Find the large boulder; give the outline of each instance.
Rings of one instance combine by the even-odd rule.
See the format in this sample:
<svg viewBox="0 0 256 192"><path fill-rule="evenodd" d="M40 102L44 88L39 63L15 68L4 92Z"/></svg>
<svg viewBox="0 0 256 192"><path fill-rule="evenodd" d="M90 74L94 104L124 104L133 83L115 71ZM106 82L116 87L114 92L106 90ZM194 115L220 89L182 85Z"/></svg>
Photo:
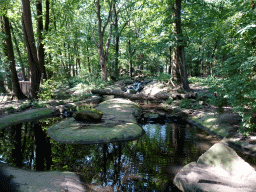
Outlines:
<svg viewBox="0 0 256 192"><path fill-rule="evenodd" d="M131 101L125 99L117 98L115 99L111 99L101 103L97 106L97 110L101 111L103 114L101 121L92 122L82 121L75 120L74 118L69 118L56 124L52 126L48 129L49 136L53 139L59 142L69 144L87 144L106 143L124 141L129 141L134 140L140 137L144 134L144 130L138 125L135 116L139 109L137 105Z"/></svg>
<svg viewBox="0 0 256 192"><path fill-rule="evenodd" d="M174 184L182 191L187 191L191 192L195 191L212 192L222 192L227 191L238 192L251 192L256 191L256 172L253 167L252 167L240 157L238 156L236 152L227 146L223 143L218 143L213 145L210 149L200 156L197 162L192 162L182 168L174 178Z"/></svg>

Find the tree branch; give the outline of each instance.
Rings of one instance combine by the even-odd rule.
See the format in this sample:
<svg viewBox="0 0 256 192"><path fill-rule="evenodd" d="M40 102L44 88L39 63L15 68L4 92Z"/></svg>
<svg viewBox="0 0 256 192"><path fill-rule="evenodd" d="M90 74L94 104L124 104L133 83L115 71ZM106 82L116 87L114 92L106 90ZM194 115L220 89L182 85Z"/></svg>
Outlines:
<svg viewBox="0 0 256 192"><path fill-rule="evenodd" d="M95 44L99 49L100 47L100 45L97 41L92 31L91 30L91 34L93 38Z"/></svg>
<svg viewBox="0 0 256 192"><path fill-rule="evenodd" d="M103 27L102 33L104 34L105 32L105 30L108 24L112 18L112 14L113 0L111 0L111 2L109 4L109 13L108 18L104 26Z"/></svg>

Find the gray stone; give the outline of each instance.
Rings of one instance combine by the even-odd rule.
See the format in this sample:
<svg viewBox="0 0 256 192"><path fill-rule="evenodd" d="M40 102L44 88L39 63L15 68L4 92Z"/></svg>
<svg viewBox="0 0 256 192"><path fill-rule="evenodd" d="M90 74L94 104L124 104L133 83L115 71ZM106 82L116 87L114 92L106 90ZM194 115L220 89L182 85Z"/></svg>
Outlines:
<svg viewBox="0 0 256 192"><path fill-rule="evenodd" d="M129 141L134 140L140 137L144 134L144 130L138 125L136 119L134 115L140 108L134 103L128 100L124 99L117 98L102 102L97 106L97 110L101 111L103 114L102 121L98 122L89 123L84 121L78 121L73 118L68 118L65 120L53 125L48 129L48 133L51 138L59 142L69 144L79 144L106 143L124 141Z"/></svg>
<svg viewBox="0 0 256 192"><path fill-rule="evenodd" d="M88 110L78 111L73 114L73 118L74 118L79 121L83 121L94 122L100 121L103 115L103 113L102 112L95 109L94 108L94 112L93 110Z"/></svg>
<svg viewBox="0 0 256 192"><path fill-rule="evenodd" d="M127 93L133 94L136 94L137 92L133 89L129 89L128 88Z"/></svg>
<svg viewBox="0 0 256 192"><path fill-rule="evenodd" d="M253 167L252 167L240 157L236 153L236 152L224 144L222 143L218 143L213 145L210 149L200 156L197 162L192 162L182 168L174 178L174 184L182 191L196 191L219 192L229 191L236 192L236 191L243 192L251 192L256 191L256 172Z"/></svg>

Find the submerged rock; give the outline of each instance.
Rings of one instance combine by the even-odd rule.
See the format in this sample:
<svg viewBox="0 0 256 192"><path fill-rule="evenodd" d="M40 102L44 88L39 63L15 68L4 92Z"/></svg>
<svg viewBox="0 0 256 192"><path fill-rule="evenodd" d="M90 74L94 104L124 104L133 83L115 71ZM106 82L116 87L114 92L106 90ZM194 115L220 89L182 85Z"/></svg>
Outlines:
<svg viewBox="0 0 256 192"><path fill-rule="evenodd" d="M234 150L222 143L218 143L213 145L210 149L200 156L197 162L192 162L182 168L174 178L174 184L182 191L189 191L218 192L230 191L235 192L251 192L256 191L256 172L253 167L252 167L240 157L236 153Z"/></svg>

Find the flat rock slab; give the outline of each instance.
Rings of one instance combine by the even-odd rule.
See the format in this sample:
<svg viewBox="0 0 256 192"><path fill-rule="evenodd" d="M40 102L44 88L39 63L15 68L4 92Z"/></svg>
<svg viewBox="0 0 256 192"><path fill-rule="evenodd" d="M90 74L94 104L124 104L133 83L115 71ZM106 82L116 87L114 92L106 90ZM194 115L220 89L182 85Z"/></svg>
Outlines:
<svg viewBox="0 0 256 192"><path fill-rule="evenodd" d="M192 162L183 167L175 177L174 179L174 183L180 190L185 192L188 191L217 192L231 191L234 192L251 192L256 191L256 172L253 167L252 167L240 157L236 153L236 152L224 144L222 143L218 143L213 145L210 149L200 156L197 162Z"/></svg>
<svg viewBox="0 0 256 192"><path fill-rule="evenodd" d="M48 129L48 133L51 138L59 142L69 144L88 144L105 143L121 141L127 141L134 140L138 138L144 134L144 130L138 125L135 118L133 114L138 111L138 107L132 102L128 100L119 98L117 99L111 99L104 102L99 105L97 109L103 112L102 121L97 123L90 123L79 121L77 121L73 118L69 118L63 121L52 126Z"/></svg>
<svg viewBox="0 0 256 192"><path fill-rule="evenodd" d="M42 108L29 110L22 112L5 116L1 118L0 119L0 129L6 128L20 123L32 121L48 117L52 116L58 113L55 109L50 107L51 108Z"/></svg>
<svg viewBox="0 0 256 192"><path fill-rule="evenodd" d="M40 172L25 170L18 168L11 167L4 164L0 164L1 169L7 177L11 176L11 180L14 185L17 186L19 192L40 192L44 191L51 192L62 192L66 191L73 192L82 192L86 191L79 176L76 174L71 172L65 171L52 171Z"/></svg>

